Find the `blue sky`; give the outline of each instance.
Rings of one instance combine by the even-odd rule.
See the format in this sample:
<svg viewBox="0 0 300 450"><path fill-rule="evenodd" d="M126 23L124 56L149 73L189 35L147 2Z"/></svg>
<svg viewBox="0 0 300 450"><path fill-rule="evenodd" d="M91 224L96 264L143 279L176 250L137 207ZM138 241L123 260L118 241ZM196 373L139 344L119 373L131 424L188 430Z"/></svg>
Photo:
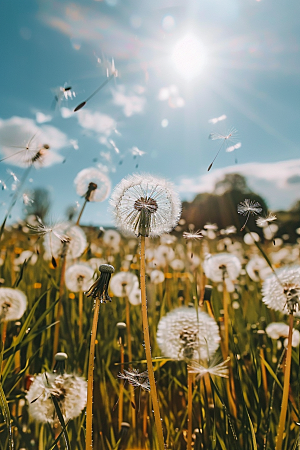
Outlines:
<svg viewBox="0 0 300 450"><path fill-rule="evenodd" d="M67 207L83 200L75 193L74 178L81 169L99 166L106 171L114 186L125 176L138 170L169 178L179 190L182 199L192 199L197 192L212 191L215 182L229 172L238 171L247 177L250 186L266 199L270 209L289 207L300 195L299 107L300 43L299 15L300 5L298 1L244 0L147 0L65 1L32 1L2 0L0 7L1 62L0 81L0 159L19 151L33 137L31 144L35 149L44 144L50 145L48 164L39 169L33 168L24 186L25 193L42 186L50 189L52 200L52 218L62 219ZM0 214L4 215L12 193L13 179L6 170L12 170L20 179L25 171L23 153L0 162L0 178L8 187L0 193ZM81 223L104 225L112 223L107 200L102 203L89 203ZM206 171L223 141L207 139L210 133L227 134L232 127L236 129L235 141L228 144L242 143L233 153L222 149L211 170ZM75 106L87 98L104 80L112 58L120 76L113 79L80 111L73 113ZM51 108L57 88L71 86L70 97ZM12 219L22 216L22 197L13 210ZM135 158L136 148L146 153Z"/></svg>

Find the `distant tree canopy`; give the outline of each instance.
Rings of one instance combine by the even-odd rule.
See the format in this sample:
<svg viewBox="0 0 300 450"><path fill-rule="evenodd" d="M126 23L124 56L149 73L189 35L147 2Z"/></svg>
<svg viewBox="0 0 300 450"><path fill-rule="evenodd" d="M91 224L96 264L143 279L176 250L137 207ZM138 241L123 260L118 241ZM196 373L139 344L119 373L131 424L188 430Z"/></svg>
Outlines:
<svg viewBox="0 0 300 450"><path fill-rule="evenodd" d="M265 200L259 195L251 191L247 184L245 177L239 174L226 174L224 178L216 183L214 193L201 193L196 196L192 202L183 202L183 207L182 218L189 224L194 224L197 229L201 229L207 223L216 223L221 230L228 226L233 225L240 229L246 218L237 213L237 205L247 198L253 201L259 202L262 208L262 214L267 212L267 206ZM253 229L255 217L250 217L249 222L249 226Z"/></svg>
<svg viewBox="0 0 300 450"><path fill-rule="evenodd" d="M27 204L24 208L24 213L25 217L32 215L39 216L43 221L51 209L51 202L50 193L47 189L43 188L36 188L31 191L29 195L31 202Z"/></svg>

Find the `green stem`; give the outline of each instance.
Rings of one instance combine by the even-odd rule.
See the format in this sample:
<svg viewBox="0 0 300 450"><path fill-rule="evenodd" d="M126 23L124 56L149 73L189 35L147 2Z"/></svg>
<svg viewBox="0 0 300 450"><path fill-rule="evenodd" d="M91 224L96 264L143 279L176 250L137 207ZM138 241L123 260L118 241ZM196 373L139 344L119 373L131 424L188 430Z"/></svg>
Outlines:
<svg viewBox="0 0 300 450"><path fill-rule="evenodd" d="M150 392L154 414L155 421L159 446L159 450L164 450L164 441L163 432L158 401L155 381L153 368L152 361L150 341L147 312L146 288L145 273L145 236L141 236L140 265L141 298L142 304L142 314L143 330L148 373L150 386Z"/></svg>

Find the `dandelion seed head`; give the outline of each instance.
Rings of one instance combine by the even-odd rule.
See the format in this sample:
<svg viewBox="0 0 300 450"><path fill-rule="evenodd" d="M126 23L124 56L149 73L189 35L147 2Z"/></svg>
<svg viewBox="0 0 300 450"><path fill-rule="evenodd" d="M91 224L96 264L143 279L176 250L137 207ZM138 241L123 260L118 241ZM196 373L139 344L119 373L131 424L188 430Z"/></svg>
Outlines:
<svg viewBox="0 0 300 450"><path fill-rule="evenodd" d="M268 265L265 259L261 257L256 255L250 259L245 268L247 273L252 280L258 282L265 279L266 277L272 273L271 269Z"/></svg>
<svg viewBox="0 0 300 450"><path fill-rule="evenodd" d="M242 268L241 263L237 256L229 253L221 253L213 255L208 255L205 259L203 264L203 268L205 273L208 278L215 282L221 282L224 280L228 279L232 281L236 280L240 273Z"/></svg>
<svg viewBox="0 0 300 450"><path fill-rule="evenodd" d="M120 272L116 274L111 278L110 287L110 288L115 297L125 297L129 295L133 288L136 282L138 282L138 277L134 274L130 272Z"/></svg>
<svg viewBox="0 0 300 450"><path fill-rule="evenodd" d="M286 323L278 322L273 322L268 325L265 330L267 335L272 339L277 340L282 337L288 338L289 331L289 327ZM300 334L298 330L293 329L292 334L292 346L294 347L298 347L300 342ZM285 339L284 344L286 347L286 341Z"/></svg>
<svg viewBox="0 0 300 450"><path fill-rule="evenodd" d="M295 265L288 267L284 267L276 270L276 276L274 273L265 279L262 288L262 301L270 308L287 314L296 312L296 316L300 316L300 266Z"/></svg>
<svg viewBox="0 0 300 450"><path fill-rule="evenodd" d="M9 321L16 320L20 319L23 315L27 307L27 298L25 294L21 291L14 288L0 287L0 322L2 321L4 322Z"/></svg>
<svg viewBox="0 0 300 450"><path fill-rule="evenodd" d="M159 284L163 282L165 280L165 276L163 272L161 270L155 269L156 270L152 270L150 274L150 281L155 284Z"/></svg>
<svg viewBox="0 0 300 450"><path fill-rule="evenodd" d="M141 304L141 290L139 287L139 281L135 282L135 283L133 288L129 294L128 297L129 302L133 305L136 306L140 304Z"/></svg>
<svg viewBox="0 0 300 450"><path fill-rule="evenodd" d="M76 189L77 194L81 196L86 196L89 189L91 183L96 186L90 193L89 197L89 201L96 202L101 202L108 198L111 190L111 182L107 175L99 170L95 168L87 168L80 171L76 176L74 182Z"/></svg>
<svg viewBox="0 0 300 450"><path fill-rule="evenodd" d="M75 418L79 415L86 405L87 395L87 382L82 378L74 374L66 374L44 373L36 376L28 391L26 398L29 404L29 414L38 422L49 423L51 424L59 422L52 398L53 395L58 403L65 421Z"/></svg>
<svg viewBox="0 0 300 450"><path fill-rule="evenodd" d="M123 179L115 188L110 201L117 226L125 233L154 237L170 231L176 226L180 216L181 210L181 203L177 194L174 190L172 184L167 181L148 174L135 174Z"/></svg>
<svg viewBox="0 0 300 450"><path fill-rule="evenodd" d="M111 230L106 230L103 235L103 242L110 248L118 248L121 240L120 232L119 234L116 230L110 229Z"/></svg>
<svg viewBox="0 0 300 450"><path fill-rule="evenodd" d="M218 326L215 320L206 313L202 311L197 312L194 308L184 307L179 307L170 312L165 316L160 319L157 331L157 342L163 355L178 360L206 360L211 358L219 347L220 338Z"/></svg>
<svg viewBox="0 0 300 450"><path fill-rule="evenodd" d="M73 292L86 291L89 287L93 279L94 270L88 265L83 263L78 263L72 265L67 268L65 275L65 282L68 289Z"/></svg>

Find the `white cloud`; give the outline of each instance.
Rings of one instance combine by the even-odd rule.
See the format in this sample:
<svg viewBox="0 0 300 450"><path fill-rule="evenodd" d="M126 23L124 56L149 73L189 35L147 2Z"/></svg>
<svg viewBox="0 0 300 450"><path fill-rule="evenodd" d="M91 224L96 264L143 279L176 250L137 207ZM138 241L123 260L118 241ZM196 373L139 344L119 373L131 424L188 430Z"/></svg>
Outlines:
<svg viewBox="0 0 300 450"><path fill-rule="evenodd" d="M116 122L111 116L97 112L93 112L88 109L81 109L76 115L79 125L83 128L94 132L98 140L101 144L109 146L109 142L108 139L113 132L115 131L116 127Z"/></svg>
<svg viewBox="0 0 300 450"><path fill-rule="evenodd" d="M63 161L63 158L57 151L69 144L67 137L63 132L52 126L48 125L43 125L37 126L33 119L14 116L9 119L4 120L0 119L0 149L3 156L1 158L8 158L4 162L20 167L27 167L29 159L40 149L47 144L50 148L43 159L43 166L50 166L56 163ZM22 151L22 150L29 144L29 151Z"/></svg>
<svg viewBox="0 0 300 450"><path fill-rule="evenodd" d="M50 115L45 115L44 113L40 112L36 112L36 122L39 123L43 123L50 122L52 120L52 116Z"/></svg>
<svg viewBox="0 0 300 450"><path fill-rule="evenodd" d="M123 107L124 116L129 117L135 114L139 114L143 112L146 104L146 98L142 95L143 91L140 86L136 86L133 90L128 93L125 92L125 87L121 85L122 86L118 86L118 90L112 90L113 100L113 104Z"/></svg>
<svg viewBox="0 0 300 450"><path fill-rule="evenodd" d="M246 177L250 188L266 199L270 208L277 209L282 208L286 209L295 201L300 198L300 159L281 161L270 163L261 163L257 162L235 165L220 169L216 169L211 172L205 174L194 178L182 177L179 183L179 190L189 198L193 198L193 194L204 192L213 192L216 182L223 179L225 174L234 173L238 173Z"/></svg>

